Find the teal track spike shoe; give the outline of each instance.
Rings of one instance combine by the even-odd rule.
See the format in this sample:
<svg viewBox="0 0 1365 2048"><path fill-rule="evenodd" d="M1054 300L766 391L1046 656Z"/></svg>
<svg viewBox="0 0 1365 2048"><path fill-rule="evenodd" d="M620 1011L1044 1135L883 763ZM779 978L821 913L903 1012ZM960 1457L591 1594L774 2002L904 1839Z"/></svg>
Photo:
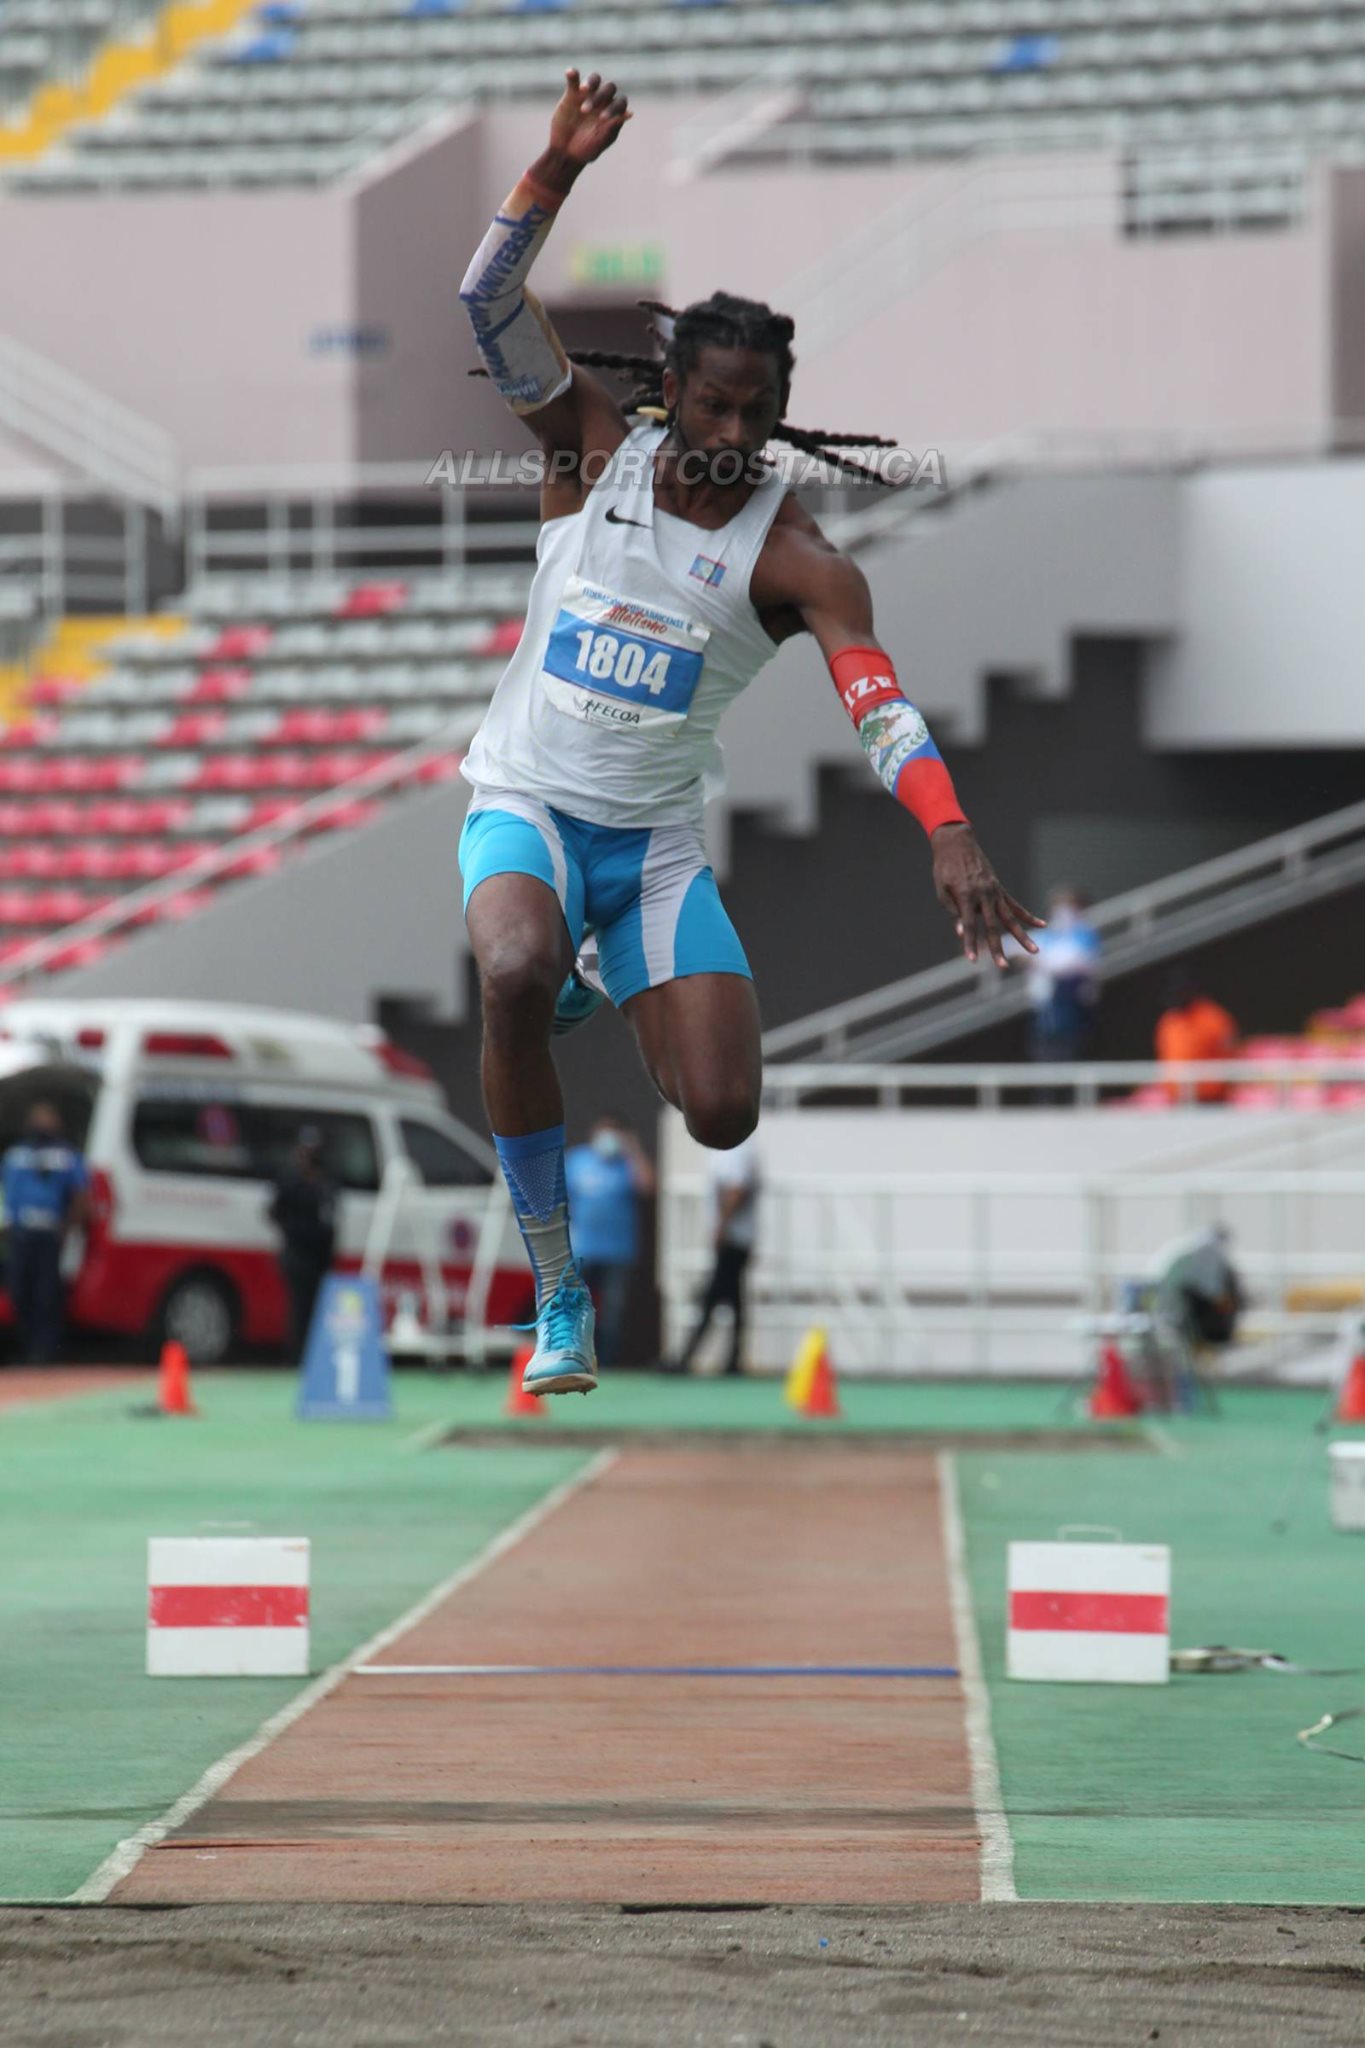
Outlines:
<svg viewBox="0 0 1365 2048"><path fill-rule="evenodd" d="M562 986L556 1001L552 1028L554 1035L563 1035L578 1028L594 1015L606 999L604 992L595 988L583 977L575 965Z"/></svg>
<svg viewBox="0 0 1365 2048"><path fill-rule="evenodd" d="M574 1267L570 1265L536 1316L537 1342L535 1351L523 1374L522 1391L532 1395L593 1391L598 1383L595 1350L595 1316L591 1295Z"/></svg>

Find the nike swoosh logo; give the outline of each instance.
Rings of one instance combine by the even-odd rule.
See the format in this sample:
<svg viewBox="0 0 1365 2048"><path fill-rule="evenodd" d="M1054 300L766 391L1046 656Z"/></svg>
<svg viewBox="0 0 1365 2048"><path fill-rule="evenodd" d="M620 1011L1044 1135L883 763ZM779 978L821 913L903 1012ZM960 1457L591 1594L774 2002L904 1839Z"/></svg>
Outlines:
<svg viewBox="0 0 1365 2048"><path fill-rule="evenodd" d="M648 530L648 522L637 521L623 517L614 506L609 506L605 515L607 523L624 524Z"/></svg>

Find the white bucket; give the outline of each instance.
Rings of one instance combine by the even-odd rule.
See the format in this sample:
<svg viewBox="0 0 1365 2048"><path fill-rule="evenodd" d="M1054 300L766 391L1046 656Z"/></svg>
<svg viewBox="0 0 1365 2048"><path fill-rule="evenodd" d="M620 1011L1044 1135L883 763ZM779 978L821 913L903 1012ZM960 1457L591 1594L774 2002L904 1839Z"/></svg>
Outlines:
<svg viewBox="0 0 1365 2048"><path fill-rule="evenodd" d="M1331 1517L1334 1528L1340 1531L1365 1531L1365 1441L1351 1440L1329 1445L1330 1497Z"/></svg>

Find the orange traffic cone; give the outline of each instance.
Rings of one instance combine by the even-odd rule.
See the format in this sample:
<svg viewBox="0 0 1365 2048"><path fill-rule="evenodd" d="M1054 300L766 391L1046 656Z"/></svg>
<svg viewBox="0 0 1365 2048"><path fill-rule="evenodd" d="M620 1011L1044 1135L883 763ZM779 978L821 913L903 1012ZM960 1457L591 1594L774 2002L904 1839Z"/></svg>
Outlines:
<svg viewBox="0 0 1365 2048"><path fill-rule="evenodd" d="M838 1401L836 1376L827 1350L822 1346L812 1374L807 1392L798 1412L807 1419L838 1419L842 1413Z"/></svg>
<svg viewBox="0 0 1365 2048"><path fill-rule="evenodd" d="M1353 1358L1343 1382L1335 1416L1337 1423L1365 1423L1365 1355L1358 1351Z"/></svg>
<svg viewBox="0 0 1365 2048"><path fill-rule="evenodd" d="M1129 1418L1141 1412L1143 1402L1129 1375L1126 1364L1116 1345L1111 1342L1104 1345L1100 1352L1096 1382L1089 1401L1089 1412L1092 1419L1103 1420Z"/></svg>
<svg viewBox="0 0 1365 2048"><path fill-rule="evenodd" d="M522 1382L524 1371L534 1354L534 1346L524 1345L515 1354L510 1368L508 1390L503 1412L510 1417L536 1416L543 1413L542 1403L540 1398L523 1390Z"/></svg>
<svg viewBox="0 0 1365 2048"><path fill-rule="evenodd" d="M163 1345L161 1353L158 1392L158 1405L161 1413L167 1415L194 1415L198 1413L191 1394L189 1358L184 1345L176 1341L168 1341Z"/></svg>

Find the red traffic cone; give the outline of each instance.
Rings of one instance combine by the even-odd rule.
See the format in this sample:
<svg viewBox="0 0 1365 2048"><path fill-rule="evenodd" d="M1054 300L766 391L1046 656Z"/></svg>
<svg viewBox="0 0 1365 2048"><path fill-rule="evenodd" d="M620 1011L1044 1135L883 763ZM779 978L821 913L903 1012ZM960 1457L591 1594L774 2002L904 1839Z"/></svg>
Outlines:
<svg viewBox="0 0 1365 2048"><path fill-rule="evenodd" d="M1129 1375L1125 1361L1117 1346L1111 1342L1105 1344L1100 1351L1096 1383L1090 1397L1089 1412L1092 1419L1101 1420L1130 1418L1141 1412L1143 1402Z"/></svg>
<svg viewBox="0 0 1365 2048"><path fill-rule="evenodd" d="M191 1394L189 1358L184 1345L176 1341L168 1341L163 1345L161 1353L158 1392L158 1405L162 1415L194 1415L198 1413Z"/></svg>
<svg viewBox="0 0 1365 2048"><path fill-rule="evenodd" d="M1358 1352L1353 1358L1343 1382L1334 1420L1341 1423L1365 1423L1365 1355Z"/></svg>
<svg viewBox="0 0 1365 2048"><path fill-rule="evenodd" d="M507 1416L516 1418L541 1415L543 1411L541 1398L524 1391L522 1383L524 1371L534 1354L534 1346L524 1345L515 1354L510 1368L508 1390L503 1412Z"/></svg>
<svg viewBox="0 0 1365 2048"><path fill-rule="evenodd" d="M798 1411L806 1419L838 1419L842 1412L838 1401L836 1376L827 1350L822 1346L812 1374L806 1396Z"/></svg>

